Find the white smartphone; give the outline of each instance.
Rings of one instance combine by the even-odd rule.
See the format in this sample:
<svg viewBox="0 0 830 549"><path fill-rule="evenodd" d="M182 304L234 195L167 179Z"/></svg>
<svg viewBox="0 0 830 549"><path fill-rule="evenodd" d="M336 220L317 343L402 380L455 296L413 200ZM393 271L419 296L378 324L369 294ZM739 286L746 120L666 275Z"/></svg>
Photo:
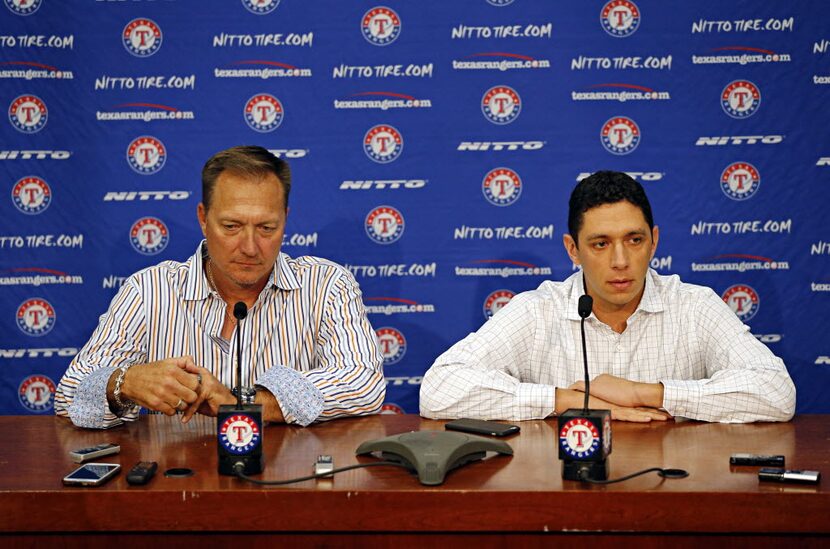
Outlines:
<svg viewBox="0 0 830 549"><path fill-rule="evenodd" d="M88 463L79 467L63 478L63 484L68 485L95 486L101 485L114 476L121 470L121 464L105 463Z"/></svg>
<svg viewBox="0 0 830 549"><path fill-rule="evenodd" d="M74 462L78 463L82 463L86 461L108 455L120 453L120 446L112 443L104 443L95 446L78 449L71 451L70 455Z"/></svg>

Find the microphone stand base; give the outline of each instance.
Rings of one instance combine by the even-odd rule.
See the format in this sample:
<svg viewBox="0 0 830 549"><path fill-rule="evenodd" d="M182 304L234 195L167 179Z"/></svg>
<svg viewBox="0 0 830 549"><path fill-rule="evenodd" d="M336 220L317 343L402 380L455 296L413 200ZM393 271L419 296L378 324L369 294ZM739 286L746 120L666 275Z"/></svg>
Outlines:
<svg viewBox="0 0 830 549"><path fill-rule="evenodd" d="M609 467L608 460L604 459L599 461L586 461L562 460L562 476L563 480L573 480L577 481L586 480L607 480L609 476Z"/></svg>
<svg viewBox="0 0 830 549"><path fill-rule="evenodd" d="M223 475L236 476L235 466L239 463L242 463L244 467L241 472L246 475L251 475L263 473L264 468L264 463L263 456L256 457L250 456L221 456L219 460L218 472Z"/></svg>

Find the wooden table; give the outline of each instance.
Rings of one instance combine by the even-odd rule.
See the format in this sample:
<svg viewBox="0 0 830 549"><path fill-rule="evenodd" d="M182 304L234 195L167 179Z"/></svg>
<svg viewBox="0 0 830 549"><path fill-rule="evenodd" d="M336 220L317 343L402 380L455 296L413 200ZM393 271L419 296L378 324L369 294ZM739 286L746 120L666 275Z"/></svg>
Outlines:
<svg viewBox="0 0 830 549"><path fill-rule="evenodd" d="M595 486L562 480L556 449L556 421L523 421L521 434L506 439L516 452L513 457L493 456L450 473L441 487L425 487L403 469L379 467L355 470L337 475L333 480L309 481L285 487L262 487L217 474L215 420L200 416L188 425L164 416L143 416L139 422L107 431L80 430L58 417L0 417L0 543L37 546L54 542L64 546L145 546L157 542L192 547L192 542L233 543L280 539L303 545L367 546L424 546L418 535L431 532L429 542L470 542L482 547L519 542L548 545L554 536L567 536L569 543L615 544L626 541L641 547L694 545L703 534L708 544L744 540L755 546L787 544L828 545L830 533L830 478L815 486L758 483L756 467L729 467L730 453L785 454L788 468L813 469L830 475L830 416L799 416L791 423L734 425L690 422L640 424L614 423L611 478L653 466L685 468L691 475L683 480L663 480L653 473L618 484ZM264 429L265 479L285 479L309 474L317 454L332 454L336 467L375 460L371 457L355 458L354 451L361 442L413 430L443 429L443 423L408 415L383 415L340 420L305 428L274 425ZM108 483L96 488L63 487L60 479L74 468L68 450L112 441L121 445L121 454L100 460L121 463L125 471ZM159 462L159 474L145 487L128 486L125 473L139 459ZM172 467L191 467L197 473L191 478L164 478L163 471Z"/></svg>

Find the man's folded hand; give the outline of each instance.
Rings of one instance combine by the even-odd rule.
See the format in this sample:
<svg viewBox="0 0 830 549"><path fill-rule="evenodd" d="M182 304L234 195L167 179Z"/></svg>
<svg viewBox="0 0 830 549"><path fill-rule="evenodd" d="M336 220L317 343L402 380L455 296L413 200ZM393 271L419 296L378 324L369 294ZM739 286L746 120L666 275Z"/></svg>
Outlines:
<svg viewBox="0 0 830 549"><path fill-rule="evenodd" d="M658 409L663 405L663 386L659 383L650 383L636 382L606 374L602 374L591 380L590 387L591 395L620 406L631 408L644 407ZM582 392L586 391L584 381L577 381L568 388Z"/></svg>
<svg viewBox="0 0 830 549"><path fill-rule="evenodd" d="M131 366L126 372L121 391L124 397L150 410L161 412L169 416L175 415L178 410L183 410L189 405L196 401L198 396L196 392L198 385L197 375L186 370L189 364L194 366L192 357L187 356L166 359L156 362Z"/></svg>

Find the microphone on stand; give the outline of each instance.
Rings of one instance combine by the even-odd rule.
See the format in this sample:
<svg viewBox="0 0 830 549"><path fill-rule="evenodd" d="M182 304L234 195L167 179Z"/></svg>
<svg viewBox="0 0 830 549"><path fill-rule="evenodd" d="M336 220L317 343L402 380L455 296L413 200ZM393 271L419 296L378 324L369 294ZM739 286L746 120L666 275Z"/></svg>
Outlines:
<svg viewBox="0 0 830 549"><path fill-rule="evenodd" d="M586 414L589 409L590 383L590 379L588 371L587 352L584 323L586 318L590 316L592 310L593 300L590 295L585 294L578 299L578 313L581 319L580 324L583 355L584 376L585 388L584 402L583 409Z"/></svg>
<svg viewBox="0 0 830 549"><path fill-rule="evenodd" d="M235 304L233 314L237 320L236 331L237 379L236 390L237 404L221 405L217 417L218 455L218 469L220 474L236 476L239 472L247 475L261 473L264 467L262 451L262 405L242 402L241 331L241 322L247 315L247 305L240 301Z"/></svg>
<svg viewBox="0 0 830 549"><path fill-rule="evenodd" d="M583 356L585 391L583 409L570 408L558 416L559 443L559 458L562 462L562 475L564 480L607 480L609 472L607 458L611 451L611 410L589 410L590 382L588 368L584 322L592 312L593 299L587 294L579 297L578 310L581 321L581 333Z"/></svg>

